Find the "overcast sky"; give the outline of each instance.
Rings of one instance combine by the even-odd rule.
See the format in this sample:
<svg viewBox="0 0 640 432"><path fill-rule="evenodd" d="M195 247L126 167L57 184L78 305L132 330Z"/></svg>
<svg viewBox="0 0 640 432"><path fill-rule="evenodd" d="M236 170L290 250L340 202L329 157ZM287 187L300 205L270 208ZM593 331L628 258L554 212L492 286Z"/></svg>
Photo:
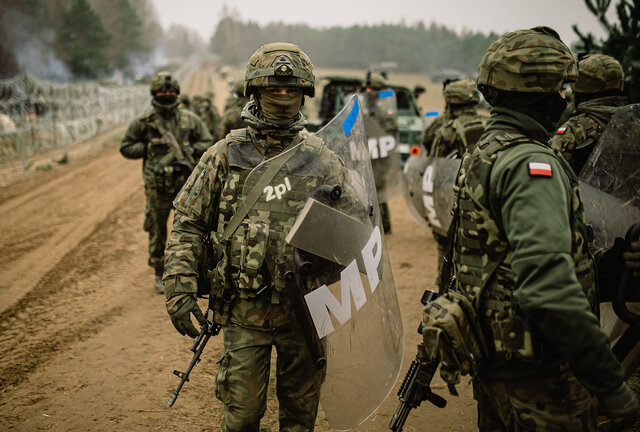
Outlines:
<svg viewBox="0 0 640 432"><path fill-rule="evenodd" d="M399 23L403 19L408 25L421 20L427 25L433 21L458 31L465 29L487 33L492 30L499 34L513 30L541 25L551 26L557 30L565 42L570 44L578 39L571 28L571 24L578 24L581 31L590 31L601 37L604 33L596 19L586 7L583 0L369 0L326 0L304 1L284 0L153 0L161 23L166 30L172 22L195 29L207 42L214 31L224 5L236 12L235 16L243 20L250 20L262 24L279 21L287 23L305 23L315 27L346 26L361 24ZM615 20L614 4L609 10Z"/></svg>

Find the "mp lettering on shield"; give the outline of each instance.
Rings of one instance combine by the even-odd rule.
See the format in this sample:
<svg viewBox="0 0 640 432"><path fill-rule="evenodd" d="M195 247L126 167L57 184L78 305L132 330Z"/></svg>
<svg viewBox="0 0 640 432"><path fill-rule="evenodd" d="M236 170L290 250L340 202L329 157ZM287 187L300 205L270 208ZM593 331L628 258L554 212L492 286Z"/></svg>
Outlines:
<svg viewBox="0 0 640 432"><path fill-rule="evenodd" d="M375 138L368 138L368 146L370 154L371 159L380 159L387 158L394 150L396 143L394 136L383 136Z"/></svg>
<svg viewBox="0 0 640 432"><path fill-rule="evenodd" d="M352 296L356 310L360 310L367 300L363 283L361 278L357 260L353 259L341 273L340 278L341 300L337 299L331 292L325 284L304 296L319 338L323 338L335 330L330 316L330 312L340 324L346 323L351 317L352 312L351 303ZM378 271L382 256L382 241L379 227L375 226L369 239L361 252L361 256L367 276L371 293L375 291L380 281Z"/></svg>

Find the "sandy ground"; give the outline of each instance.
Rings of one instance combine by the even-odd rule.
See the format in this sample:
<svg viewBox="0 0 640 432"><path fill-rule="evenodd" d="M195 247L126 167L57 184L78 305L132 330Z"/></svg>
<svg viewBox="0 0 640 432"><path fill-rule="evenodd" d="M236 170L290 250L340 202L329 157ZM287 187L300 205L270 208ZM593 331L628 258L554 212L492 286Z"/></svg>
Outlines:
<svg viewBox="0 0 640 432"><path fill-rule="evenodd" d="M153 272L147 265L146 233L141 230L144 200L140 161L125 160L117 150L125 126L72 148L68 165L54 165L52 170L22 173L9 165L0 167L0 227L3 258L0 262L0 430L35 431L145 431L168 430L191 431L218 430L222 404L212 395L216 365L221 353L221 337L212 340L173 409L166 403L178 380L170 370L185 368L191 358L190 340L175 332L164 308L164 298L152 290ZM390 204L393 232L387 240L405 331L405 354L401 377L414 356L419 337L415 331L420 317L419 299L423 290L432 286L436 264L436 245L431 235L413 222L401 198ZM427 404L411 413L405 431L428 430L434 432L475 430L475 406L467 380L459 387L460 397L449 397L440 378L435 378L433 387L450 401L444 411ZM212 75L217 107L222 105L228 93L227 84L209 69L194 73L184 91L191 95L205 90ZM363 431L385 431L398 402L394 391L371 418L358 428ZM262 430L277 430L277 403L272 383ZM316 425L319 431L331 430L321 412ZM57 159L60 155L55 152L38 156L41 161Z"/></svg>

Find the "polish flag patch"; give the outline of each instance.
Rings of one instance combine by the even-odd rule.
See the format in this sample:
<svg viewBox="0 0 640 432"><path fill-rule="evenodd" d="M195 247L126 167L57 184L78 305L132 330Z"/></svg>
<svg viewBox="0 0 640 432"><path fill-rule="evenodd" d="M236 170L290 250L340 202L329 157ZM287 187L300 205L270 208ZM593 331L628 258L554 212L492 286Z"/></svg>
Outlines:
<svg viewBox="0 0 640 432"><path fill-rule="evenodd" d="M567 128L566 127L562 127L560 128L556 131L556 135L564 135L564 132L565 134Z"/></svg>
<svg viewBox="0 0 640 432"><path fill-rule="evenodd" d="M528 162L529 171L529 175L533 176L552 177L552 169L550 163L534 162Z"/></svg>

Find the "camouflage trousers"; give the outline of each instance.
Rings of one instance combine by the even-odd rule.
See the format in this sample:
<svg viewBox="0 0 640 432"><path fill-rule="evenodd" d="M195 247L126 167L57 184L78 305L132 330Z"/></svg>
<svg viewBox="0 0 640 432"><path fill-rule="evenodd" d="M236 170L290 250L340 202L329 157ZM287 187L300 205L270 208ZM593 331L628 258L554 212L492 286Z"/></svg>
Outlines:
<svg viewBox="0 0 640 432"><path fill-rule="evenodd" d="M319 390L324 378L324 371L316 371L305 358L308 351L302 342L297 340L290 329L267 331L256 331L234 326L224 327L224 351L219 363L216 379L215 392L216 396L223 404L222 432L259 432L260 422L266 410L267 389L269 380L272 345L277 353L276 374L276 392L279 404L279 430L285 432L296 432L313 431L319 403Z"/></svg>
<svg viewBox="0 0 640 432"><path fill-rule="evenodd" d="M172 202L176 193L164 193L153 188L145 187L145 194L146 199L145 208L145 213L143 229L148 232L148 246L149 258L148 263L152 268L162 270L164 265L164 253L167 240L167 223L170 212L173 207Z"/></svg>
<svg viewBox="0 0 640 432"><path fill-rule="evenodd" d="M565 365L552 372L526 380L508 381L491 381L480 378L474 378L474 396L478 403L478 427L481 432L585 432L597 432L597 414L596 401Z"/></svg>

